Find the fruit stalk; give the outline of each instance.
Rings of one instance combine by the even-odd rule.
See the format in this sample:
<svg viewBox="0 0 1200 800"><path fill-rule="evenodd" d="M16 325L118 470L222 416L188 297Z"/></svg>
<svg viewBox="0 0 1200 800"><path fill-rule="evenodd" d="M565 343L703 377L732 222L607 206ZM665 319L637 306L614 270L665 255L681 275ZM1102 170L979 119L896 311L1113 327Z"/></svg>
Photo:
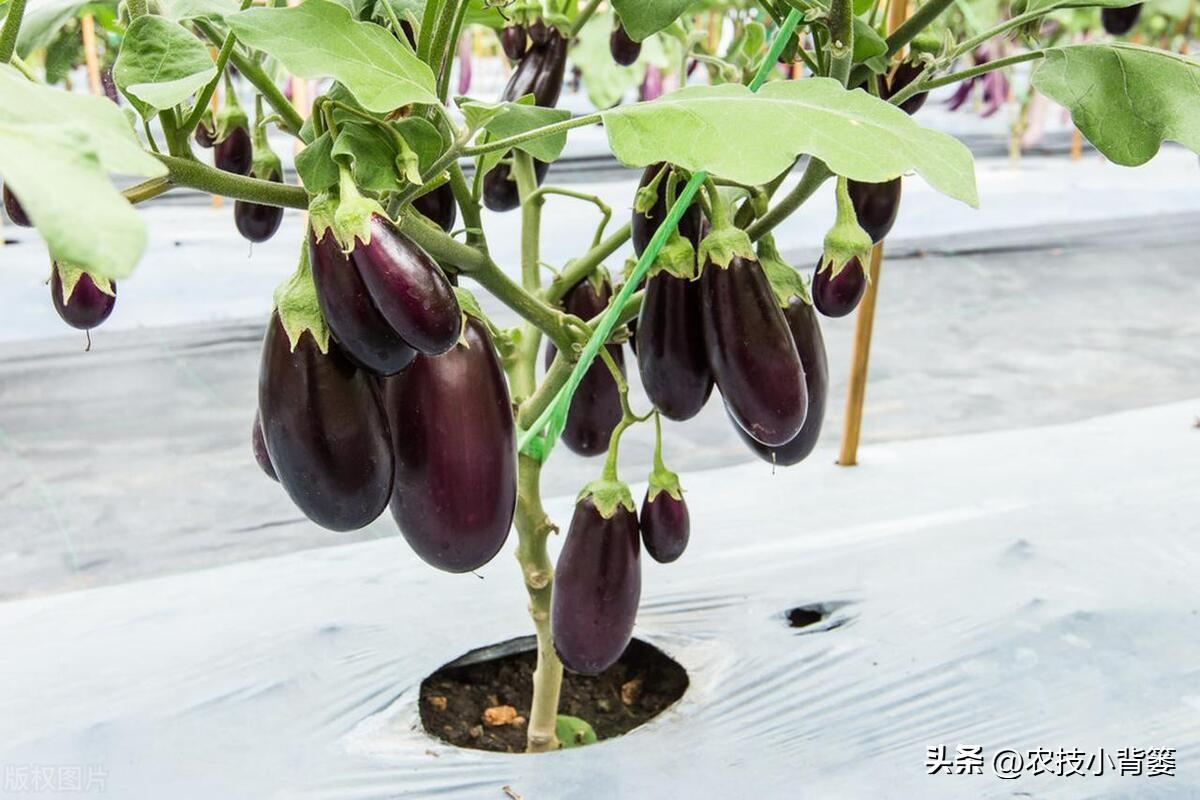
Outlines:
<svg viewBox="0 0 1200 800"><path fill-rule="evenodd" d="M26 4L26 0L11 0L3 28L0 32L0 63L8 63L13 57Z"/></svg>

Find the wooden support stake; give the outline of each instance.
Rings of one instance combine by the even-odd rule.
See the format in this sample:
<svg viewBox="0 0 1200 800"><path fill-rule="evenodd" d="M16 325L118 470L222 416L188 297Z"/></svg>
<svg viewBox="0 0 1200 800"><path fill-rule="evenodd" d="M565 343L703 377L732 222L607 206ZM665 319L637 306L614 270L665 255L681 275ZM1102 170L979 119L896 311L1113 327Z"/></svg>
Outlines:
<svg viewBox="0 0 1200 800"><path fill-rule="evenodd" d="M857 464L857 453L860 437L874 319L883 253L883 243L879 242L872 249L869 268L869 283L857 313L841 450L838 461L840 466L853 466Z"/></svg>
<svg viewBox="0 0 1200 800"><path fill-rule="evenodd" d="M99 95L103 93L101 82L95 32L94 16L86 13L81 19L81 32L85 58L86 69L90 91L94 95Z"/></svg>
<svg viewBox="0 0 1200 800"><path fill-rule="evenodd" d="M1078 128L1073 128L1070 149L1070 157L1072 161L1079 161L1082 154L1082 135Z"/></svg>
<svg viewBox="0 0 1200 800"><path fill-rule="evenodd" d="M215 122L219 109L219 97L223 87L219 81L216 87L212 94L210 104L214 121ZM216 209L222 208L223 198L220 194L214 194L211 198L212 207ZM216 47L210 45L209 48L210 55L215 62L218 56L218 51Z"/></svg>

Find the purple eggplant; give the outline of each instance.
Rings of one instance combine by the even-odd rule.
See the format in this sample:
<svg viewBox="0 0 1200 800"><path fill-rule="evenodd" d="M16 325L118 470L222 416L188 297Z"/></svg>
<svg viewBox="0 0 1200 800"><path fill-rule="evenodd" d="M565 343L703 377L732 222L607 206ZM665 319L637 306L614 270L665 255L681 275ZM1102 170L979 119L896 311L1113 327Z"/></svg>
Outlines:
<svg viewBox="0 0 1200 800"><path fill-rule="evenodd" d="M641 53L642 45L631 38L622 24L617 22L610 37L610 53L615 63L622 66L631 66L637 61Z"/></svg>
<svg viewBox="0 0 1200 800"><path fill-rule="evenodd" d="M887 100L910 84L920 75L924 68L920 65L907 62L903 62L895 68L895 72L890 77L882 76L880 80L881 97ZM915 114L924 104L928 96L928 92L923 92L910 97L898 106L910 115Z"/></svg>
<svg viewBox="0 0 1200 800"><path fill-rule="evenodd" d="M655 561L666 564L676 561L686 549L690 535L690 515L682 493L677 496L668 491L660 490L655 493L648 491L643 501L640 513L640 526L642 541L646 550Z"/></svg>
<svg viewBox="0 0 1200 800"><path fill-rule="evenodd" d="M780 466L791 466L804 460L816 446L822 427L828 393L828 365L825 347L817 316L812 306L797 297L793 297L784 311L801 362L804 368L808 399L808 412L801 430L791 441L776 447L766 447L738 428L739 435L761 459Z"/></svg>
<svg viewBox="0 0 1200 800"><path fill-rule="evenodd" d="M405 369L417 354L388 323L375 305L356 267L344 253L332 233L327 230L319 242L310 229L309 238L309 255L319 305L333 335L352 359L378 375L391 375Z"/></svg>
<svg viewBox="0 0 1200 800"><path fill-rule="evenodd" d="M574 452L583 456L595 456L606 452L613 432L623 415L618 386L605 362L598 356L587 370L572 399L561 440ZM598 290L591 280L586 278L571 288L563 298L562 305L566 312L587 321L603 312L612 298L613 292L609 279L605 275ZM624 375L624 358L621 345L607 344L607 351ZM548 345L545 361L548 370L557 352L553 345Z"/></svg>
<svg viewBox="0 0 1200 800"><path fill-rule="evenodd" d="M564 665L572 671L589 675L601 673L620 658L631 638L641 592L640 554L638 521L633 511L619 504L610 518L604 518L592 497L584 497L577 503L564 546L558 560L552 592L551 628L555 648Z"/></svg>
<svg viewBox="0 0 1200 800"><path fill-rule="evenodd" d="M99 326L110 316L115 306L116 298L116 282L110 282L112 295L103 291L90 274L84 272L80 274L68 298L64 298L64 285L59 266L55 265L51 273L51 292L52 302L58 314L68 325L81 330L90 330Z"/></svg>
<svg viewBox="0 0 1200 800"><path fill-rule="evenodd" d="M533 46L541 46L546 44L553 33L557 33L557 30L552 27L547 25L542 19L538 19L528 26L528 34Z"/></svg>
<svg viewBox="0 0 1200 800"><path fill-rule="evenodd" d="M1137 22L1142 9L1142 3L1138 3L1120 8L1102 8L1101 13L1101 20L1105 31L1112 35L1117 36L1127 34Z"/></svg>
<svg viewBox="0 0 1200 800"><path fill-rule="evenodd" d="M875 243L882 241L890 231L896 219L901 195L902 180L899 176L891 180L881 183L864 183L851 180L847 181L849 195L859 224L868 234Z"/></svg>
<svg viewBox="0 0 1200 800"><path fill-rule="evenodd" d="M345 357L336 343L331 341L327 353L322 353L310 331L301 334L294 351L277 313L273 314L266 333L259 378L259 409L266 448L281 485L301 511L313 522L333 531L353 531L374 522L387 506L392 490L393 466L389 433L372 377Z"/></svg>
<svg viewBox="0 0 1200 800"><path fill-rule="evenodd" d="M812 293L815 306L820 313L827 317L837 318L846 316L855 310L865 293L867 282L866 276L858 258L852 258L834 278L832 269L821 270L819 261L812 283Z"/></svg>
<svg viewBox="0 0 1200 800"><path fill-rule="evenodd" d="M215 136L215 130L211 127L211 123L202 120L196 128L194 132L194 138L197 144L201 147L207 149L214 147L216 143Z"/></svg>
<svg viewBox="0 0 1200 800"><path fill-rule="evenodd" d="M501 213L513 210L520 206L519 188L508 164L500 164L485 175L483 186L483 197L485 206L490 210ZM549 169L549 163L534 159L534 166L537 183L540 185Z"/></svg>
<svg viewBox="0 0 1200 800"><path fill-rule="evenodd" d="M284 209L280 207L237 200L235 204L234 213L235 224L240 234L250 242L259 243L269 240L277 231L282 221ZM275 172L265 178L275 182L283 182L280 172Z"/></svg>
<svg viewBox="0 0 1200 800"><path fill-rule="evenodd" d="M20 202L6 184L3 188L3 200L5 209L10 220L15 224L22 227L31 227L32 223L23 208Z"/></svg>
<svg viewBox="0 0 1200 800"><path fill-rule="evenodd" d="M217 168L234 174L245 175L249 173L253 160L253 148L250 135L246 128L239 126L231 129L223 139L215 143L214 156L214 163Z"/></svg>
<svg viewBox="0 0 1200 800"><path fill-rule="evenodd" d="M714 383L705 348L703 311L700 282L683 279L662 271L649 280L641 308L636 334L638 367L643 385L652 403L664 415L671 419L681 421L694 417L705 405L711 393Z"/></svg>
<svg viewBox="0 0 1200 800"><path fill-rule="evenodd" d="M446 183L414 200L413 207L420 213L448 233L452 231L457 220L457 204L451 186Z"/></svg>
<svg viewBox="0 0 1200 800"><path fill-rule="evenodd" d="M421 247L397 230L391 222L376 213L370 219L370 241L366 243L356 238L350 257L379 313L402 339L420 353L435 355L449 351L459 339L462 326L461 311L451 284L434 260Z"/></svg>
<svg viewBox="0 0 1200 800"><path fill-rule="evenodd" d="M510 60L518 61L524 57L528 49L528 35L523 25L509 25L501 29L500 40L503 51Z"/></svg>
<svg viewBox="0 0 1200 800"><path fill-rule="evenodd" d="M658 185L657 199L650 211L644 214L634 211L631 218L631 237L636 256L640 256L667 217L668 208L666 204L667 176L663 176ZM679 223L678 228L680 235L692 242L694 247L699 247L701 236L701 209L697 203L693 203L684 214ZM662 170L665 164L659 163L647 167L639 184L639 190L649 185Z"/></svg>
<svg viewBox="0 0 1200 800"><path fill-rule="evenodd" d="M505 375L484 323L471 317L464 328L464 343L439 356L419 355L405 372L384 381L384 402L390 424L396 472L391 512L404 537L419 556L434 567L457 574L477 569L489 562L505 543L513 519L517 493L515 427Z"/></svg>
<svg viewBox="0 0 1200 800"><path fill-rule="evenodd" d="M710 262L705 265L700 279L705 339L709 360L716 383L735 422L756 440L768 445L781 445L791 440L801 429L807 412L807 397L804 373L787 322L761 267L757 261L734 256L726 269Z"/></svg>
<svg viewBox="0 0 1200 800"><path fill-rule="evenodd" d="M252 447L255 458L260 468L266 476L277 482L279 480L277 474L268 454L259 413L256 410L252 431Z"/></svg>

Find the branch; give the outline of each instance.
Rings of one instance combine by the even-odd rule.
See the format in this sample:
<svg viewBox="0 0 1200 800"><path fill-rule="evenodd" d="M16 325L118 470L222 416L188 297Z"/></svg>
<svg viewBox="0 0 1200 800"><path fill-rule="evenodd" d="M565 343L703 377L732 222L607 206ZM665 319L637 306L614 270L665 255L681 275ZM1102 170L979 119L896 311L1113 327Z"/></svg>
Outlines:
<svg viewBox="0 0 1200 800"><path fill-rule="evenodd" d="M471 157L491 152L508 150L518 144L592 124L602 121L602 111L573 118L505 138L487 142L483 144L463 148L461 152L464 156Z"/></svg>
<svg viewBox="0 0 1200 800"><path fill-rule="evenodd" d="M26 0L11 0L3 28L0 32L0 63L9 63L14 54L26 4Z"/></svg>
<svg viewBox="0 0 1200 800"><path fill-rule="evenodd" d="M183 136L190 136L200 122L221 78L236 43L236 38L231 28L222 45L215 61L215 73L213 78L201 91L197 98L192 112L180 127L180 131ZM251 5L252 0L243 0L240 9L244 11Z"/></svg>
<svg viewBox="0 0 1200 800"><path fill-rule="evenodd" d="M955 83L1019 63L1039 59L1044 57L1045 50L1036 50L999 59L980 65L943 76L939 78L926 80L915 80L888 100L898 106L913 95Z"/></svg>
<svg viewBox="0 0 1200 800"><path fill-rule="evenodd" d="M217 169L192 159L159 154L154 154L169 170L168 179L172 186L184 186L235 199L261 204L288 208L307 209L309 201L308 193L301 187L238 175ZM142 184L128 191L132 192L147 185Z"/></svg>
<svg viewBox="0 0 1200 800"><path fill-rule="evenodd" d="M753 223L747 230L752 240L757 240L774 228L798 209L832 174L823 162L812 157L799 182L782 200L762 217Z"/></svg>
<svg viewBox="0 0 1200 800"><path fill-rule="evenodd" d="M251 59L234 47L230 52L230 59L241 74L245 76L284 121L283 127L289 132L298 137L304 121L300 114L268 75ZM223 46L223 41L214 27L207 20L197 19L193 24L216 46Z"/></svg>
<svg viewBox="0 0 1200 800"><path fill-rule="evenodd" d="M901 25L887 37L886 41L888 48L886 53L889 58L899 51L927 27L952 4L955 0L929 0L921 6Z"/></svg>
<svg viewBox="0 0 1200 800"><path fill-rule="evenodd" d="M560 301L570 288L592 272L595 268L631 238L631 225L627 223L609 237L595 246L580 258L572 261L559 273L543 291L542 297L550 303Z"/></svg>

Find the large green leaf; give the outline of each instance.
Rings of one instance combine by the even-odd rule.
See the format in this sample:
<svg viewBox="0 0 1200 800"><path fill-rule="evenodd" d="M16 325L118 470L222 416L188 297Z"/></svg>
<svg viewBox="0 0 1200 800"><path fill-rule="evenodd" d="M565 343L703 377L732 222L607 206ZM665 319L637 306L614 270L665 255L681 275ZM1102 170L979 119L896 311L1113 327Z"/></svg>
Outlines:
<svg viewBox="0 0 1200 800"><path fill-rule="evenodd" d="M49 0L32 4L27 9L23 18L18 39L17 50L22 57L28 56L31 51L47 46L66 23L80 13L87 6L107 5L116 8L116 0L109 2L98 2L94 0Z"/></svg>
<svg viewBox="0 0 1200 800"><path fill-rule="evenodd" d="M1113 162L1128 166L1142 165L1154 156L1164 140L1172 140L1200 153L1200 62L1177 54L1125 43L1109 43L1066 46L1047 50L1044 62L1033 72L1032 81L1037 89L1069 109L1076 126L1097 149Z"/></svg>
<svg viewBox="0 0 1200 800"><path fill-rule="evenodd" d="M365 108L382 114L412 103L438 103L433 73L410 49L379 25L354 20L346 8L329 0L305 0L299 5L287 8L253 8L226 18L240 40L250 46L267 52L293 74L308 79L331 77L341 82Z"/></svg>
<svg viewBox="0 0 1200 800"><path fill-rule="evenodd" d="M619 160L632 167L664 161L749 184L763 184L790 167L799 154L809 154L825 162L834 173L861 181L882 182L914 169L936 190L974 206L978 204L972 156L967 148L951 136L922 127L900 109L859 89L848 91L828 77L767 83L755 94L739 84L686 87L654 101L608 110L603 116L611 148Z"/></svg>
<svg viewBox="0 0 1200 800"><path fill-rule="evenodd" d="M123 278L133 269L145 246L145 229L140 217L110 182L108 173L153 177L165 174L165 167L141 148L124 114L105 98L71 93L32 83L8 66L0 67L0 171L56 257L82 266L110 278Z"/></svg>
<svg viewBox="0 0 1200 800"><path fill-rule="evenodd" d="M641 41L653 34L670 26L692 4L693 0L612 0L611 4L616 11L629 36L636 41Z"/></svg>
<svg viewBox="0 0 1200 800"><path fill-rule="evenodd" d="M222 22L226 16L235 13L239 10L239 3L235 0L161 0L164 15L175 20L205 19L215 22Z"/></svg>
<svg viewBox="0 0 1200 800"><path fill-rule="evenodd" d="M459 103L468 119L487 120L482 124L486 134L481 141L502 139L566 120L571 116L570 111L554 108L547 108L535 105L530 94L515 101L492 105L467 101ZM556 134L545 136L516 145L516 148L528 153L536 159L550 163L560 156L566 142L566 131ZM506 151L494 151L480 156L477 168L480 173L487 173L506 156ZM497 107L504 107L504 112L491 116Z"/></svg>
<svg viewBox="0 0 1200 800"><path fill-rule="evenodd" d="M113 78L118 87L147 118L157 111L170 108L181 103L209 82L216 75L215 66L206 46L179 24L158 16L146 15L135 20L128 28L113 70Z"/></svg>

